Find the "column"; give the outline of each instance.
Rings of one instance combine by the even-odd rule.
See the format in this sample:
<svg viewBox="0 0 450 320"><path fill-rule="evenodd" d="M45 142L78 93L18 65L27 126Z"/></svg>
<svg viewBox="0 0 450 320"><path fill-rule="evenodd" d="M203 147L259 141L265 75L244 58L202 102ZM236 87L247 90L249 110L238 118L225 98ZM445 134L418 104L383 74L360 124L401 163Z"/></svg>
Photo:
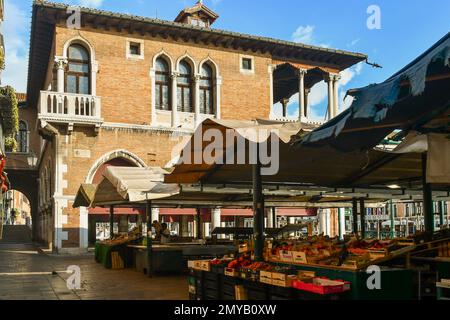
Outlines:
<svg viewBox="0 0 450 320"><path fill-rule="evenodd" d="M271 65L268 66L269 80L269 87L270 85L269 92L269 110L272 111L273 107L274 94L273 73L276 67L277 66Z"/></svg>
<svg viewBox="0 0 450 320"><path fill-rule="evenodd" d="M185 238L189 237L189 220L188 222L189 216L185 215L183 215L182 217L181 215L181 219L180 232L181 236Z"/></svg>
<svg viewBox="0 0 450 320"><path fill-rule="evenodd" d="M346 232L345 229L345 210L346 209L342 208L337 209L339 210L339 237L342 241L344 238L344 236Z"/></svg>
<svg viewBox="0 0 450 320"><path fill-rule="evenodd" d="M334 75L333 76L333 94L334 110L333 115L334 117L338 115L339 113L339 81L341 78L342 77L338 74Z"/></svg>
<svg viewBox="0 0 450 320"><path fill-rule="evenodd" d="M333 99L334 95L333 90L333 78L332 74L327 74L325 77L325 81L328 85L328 120L331 120L333 117L334 119L334 103Z"/></svg>
<svg viewBox="0 0 450 320"><path fill-rule="evenodd" d="M274 228L274 217L273 213L275 209L273 206L272 208L270 208L267 212L267 228Z"/></svg>
<svg viewBox="0 0 450 320"><path fill-rule="evenodd" d="M92 61L91 66L91 94L92 96L96 96L97 95L96 90L96 76L98 72L98 62L96 61Z"/></svg>
<svg viewBox="0 0 450 320"><path fill-rule="evenodd" d="M159 221L159 215L160 211L159 208L152 208L151 211L151 219L152 223L154 221Z"/></svg>
<svg viewBox="0 0 450 320"><path fill-rule="evenodd" d="M221 226L221 210L220 208L216 208L212 210L211 215L211 231L212 231L216 228Z"/></svg>
<svg viewBox="0 0 450 320"><path fill-rule="evenodd" d="M194 119L195 119L194 124L195 122L195 129L202 122L201 118L200 107L200 75L195 75L194 80L194 106L194 110L195 114Z"/></svg>
<svg viewBox="0 0 450 320"><path fill-rule="evenodd" d="M67 59L66 59L62 57L55 57L55 63L57 67L57 92L62 93L65 91L64 84L65 74L65 67L68 62Z"/></svg>
<svg viewBox="0 0 450 320"><path fill-rule="evenodd" d="M284 119L287 115L287 107L290 100L289 98L285 98L281 100L282 108L282 116Z"/></svg>
<svg viewBox="0 0 450 320"><path fill-rule="evenodd" d="M156 127L157 123L156 104L156 72L154 68L153 67L150 71L151 89L151 125Z"/></svg>
<svg viewBox="0 0 450 320"><path fill-rule="evenodd" d="M217 77L216 80L216 88L215 92L216 96L216 117L217 119L221 119L221 91L222 79L221 77Z"/></svg>
<svg viewBox="0 0 450 320"><path fill-rule="evenodd" d="M172 113L171 122L171 126L174 128L178 127L179 123L178 114L178 110L177 91L178 93L177 86L177 81L178 73L174 72L173 71L171 78L171 83L172 81L171 88L171 94L172 92L171 101Z"/></svg>
<svg viewBox="0 0 450 320"><path fill-rule="evenodd" d="M311 89L309 88L305 88L304 102L305 106L305 117L308 118L309 116L309 95L311 91Z"/></svg>
<svg viewBox="0 0 450 320"><path fill-rule="evenodd" d="M298 74L299 72L299 122L304 121L305 121L306 115L307 113L305 103L305 75L307 74L307 70L305 69L299 69Z"/></svg>

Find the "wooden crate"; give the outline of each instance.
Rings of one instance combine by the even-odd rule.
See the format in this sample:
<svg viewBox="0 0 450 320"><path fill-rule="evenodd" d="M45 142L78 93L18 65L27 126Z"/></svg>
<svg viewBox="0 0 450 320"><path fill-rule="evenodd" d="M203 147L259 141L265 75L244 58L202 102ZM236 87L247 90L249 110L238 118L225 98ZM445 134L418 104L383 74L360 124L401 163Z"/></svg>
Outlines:
<svg viewBox="0 0 450 320"><path fill-rule="evenodd" d="M112 269L124 269L124 262L119 253L120 252L111 252L111 257Z"/></svg>
<svg viewBox="0 0 450 320"><path fill-rule="evenodd" d="M239 274L238 273L236 269L230 268L225 268L224 273L225 276L234 277L238 277Z"/></svg>
<svg viewBox="0 0 450 320"><path fill-rule="evenodd" d="M280 261L285 262L292 263L293 261L293 255L292 251L280 251Z"/></svg>
<svg viewBox="0 0 450 320"><path fill-rule="evenodd" d="M300 263L304 264L308 263L307 257L305 252L301 252L293 251L292 254L293 257L292 260L293 263Z"/></svg>
<svg viewBox="0 0 450 320"><path fill-rule="evenodd" d="M269 284L271 285L272 283L272 272L264 271L260 271L259 281L262 283Z"/></svg>
<svg viewBox="0 0 450 320"><path fill-rule="evenodd" d="M248 300L248 297L246 289L241 285L236 285L235 288L235 296L236 300Z"/></svg>
<svg viewBox="0 0 450 320"><path fill-rule="evenodd" d="M211 269L210 261L208 260L195 260L192 265L193 265L193 269L200 271L204 271L209 272Z"/></svg>

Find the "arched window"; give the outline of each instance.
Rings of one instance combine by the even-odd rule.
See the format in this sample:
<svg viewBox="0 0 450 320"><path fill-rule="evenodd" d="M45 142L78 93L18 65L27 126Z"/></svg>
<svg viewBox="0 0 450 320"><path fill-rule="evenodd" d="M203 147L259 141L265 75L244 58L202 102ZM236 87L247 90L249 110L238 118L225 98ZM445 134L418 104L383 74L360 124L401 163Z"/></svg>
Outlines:
<svg viewBox="0 0 450 320"><path fill-rule="evenodd" d="M90 85L91 82L90 77L90 59L89 54L85 47L78 44L72 44L68 49L68 65L67 69L65 82L66 92L70 93L87 94L91 94Z"/></svg>
<svg viewBox="0 0 450 320"><path fill-rule="evenodd" d="M192 95L192 70L190 64L184 60L179 63L179 75L177 79L177 91L178 111L191 113L194 112L193 102Z"/></svg>
<svg viewBox="0 0 450 320"><path fill-rule="evenodd" d="M202 65L201 71L200 92L200 112L204 114L214 114L213 95L214 95L213 88L213 70L209 64L206 63Z"/></svg>
<svg viewBox="0 0 450 320"><path fill-rule="evenodd" d="M169 65L166 60L162 58L157 58L155 68L156 79L155 84L156 109L161 110L171 110L170 99L170 73L169 75L170 70Z"/></svg>
<svg viewBox="0 0 450 320"><path fill-rule="evenodd" d="M17 134L17 152L23 153L27 153L28 151L28 128L26 122L20 120L19 125L19 130Z"/></svg>

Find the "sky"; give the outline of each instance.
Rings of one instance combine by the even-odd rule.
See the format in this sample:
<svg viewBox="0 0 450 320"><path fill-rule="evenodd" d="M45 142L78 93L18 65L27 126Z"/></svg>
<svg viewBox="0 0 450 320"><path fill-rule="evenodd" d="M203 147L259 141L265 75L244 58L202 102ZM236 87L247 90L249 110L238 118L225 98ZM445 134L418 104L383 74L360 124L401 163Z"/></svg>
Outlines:
<svg viewBox="0 0 450 320"><path fill-rule="evenodd" d="M351 104L351 99L344 99L347 90L383 81L414 59L450 31L450 1L446 0L256 0L204 0L204 4L219 14L219 18L213 26L215 28L303 43L337 49L363 53L369 56L369 62L375 62L384 68L374 68L364 63L359 64L342 72L339 91L341 109L346 108ZM11 85L19 92L26 92L32 0L5 0L5 20L2 26L6 49L6 68L2 75L2 85ZM169 20L173 20L179 11L194 4L196 0L65 0L60 2L118 12ZM310 96L312 119L323 120L326 112L327 94L325 82L321 82L314 87ZM288 115L295 118L298 113L298 95L294 95L288 107ZM379 22L376 29L368 27L368 21ZM282 110L278 104L273 111L278 116ZM375 17L375 11L370 10L374 4L380 14Z"/></svg>

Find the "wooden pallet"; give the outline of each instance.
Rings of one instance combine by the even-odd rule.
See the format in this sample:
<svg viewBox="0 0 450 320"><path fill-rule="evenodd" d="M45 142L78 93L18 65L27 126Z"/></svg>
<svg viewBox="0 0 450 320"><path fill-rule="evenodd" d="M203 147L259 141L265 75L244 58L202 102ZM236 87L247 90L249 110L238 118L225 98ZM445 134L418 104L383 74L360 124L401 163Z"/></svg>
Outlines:
<svg viewBox="0 0 450 320"><path fill-rule="evenodd" d="M122 258L120 256L118 252L111 252L111 255L112 269L124 269L124 262Z"/></svg>

